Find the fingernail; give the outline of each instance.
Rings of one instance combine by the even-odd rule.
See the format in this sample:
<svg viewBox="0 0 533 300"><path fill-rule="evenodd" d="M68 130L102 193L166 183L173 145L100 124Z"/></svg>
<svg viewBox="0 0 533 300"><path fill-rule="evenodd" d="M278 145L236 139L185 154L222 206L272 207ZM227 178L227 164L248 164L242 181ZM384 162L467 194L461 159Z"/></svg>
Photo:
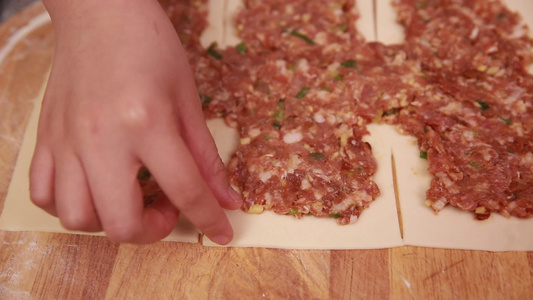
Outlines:
<svg viewBox="0 0 533 300"><path fill-rule="evenodd" d="M231 187L229 187L229 194L231 198L234 203L242 205L243 200L241 196Z"/></svg>
<svg viewBox="0 0 533 300"><path fill-rule="evenodd" d="M214 242L220 245L224 245L228 244L231 240L231 237L224 235L219 235L217 236L209 238Z"/></svg>

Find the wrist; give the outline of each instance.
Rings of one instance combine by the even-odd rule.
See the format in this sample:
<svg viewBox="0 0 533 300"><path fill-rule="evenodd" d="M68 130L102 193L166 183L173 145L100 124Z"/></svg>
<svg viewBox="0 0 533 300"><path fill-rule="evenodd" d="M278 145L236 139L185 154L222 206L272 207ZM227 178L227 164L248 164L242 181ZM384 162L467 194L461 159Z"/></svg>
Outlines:
<svg viewBox="0 0 533 300"><path fill-rule="evenodd" d="M50 15L56 31L70 30L73 29L79 32L91 27L98 27L101 25L124 24L124 22L133 23L132 20L138 20L148 16L162 12L161 6L157 0L79 0L75 1L69 0L42 0L45 6Z"/></svg>

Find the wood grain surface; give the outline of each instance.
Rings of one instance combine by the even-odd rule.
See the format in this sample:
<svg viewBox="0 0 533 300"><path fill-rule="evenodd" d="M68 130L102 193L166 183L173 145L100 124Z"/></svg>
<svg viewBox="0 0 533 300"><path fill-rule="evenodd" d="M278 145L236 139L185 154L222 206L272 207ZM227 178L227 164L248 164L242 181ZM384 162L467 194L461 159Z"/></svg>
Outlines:
<svg viewBox="0 0 533 300"><path fill-rule="evenodd" d="M144 246L111 243L104 237L85 236L36 232L0 232L0 299L274 299L533 299L533 252L513 252L499 253L408 247L377 250L323 251L282 250L245 248L209 248L196 244L161 242ZM4 201L23 135L33 104L29 99L36 98L53 56L53 30L49 24L29 33L23 43L18 44L0 64L0 208ZM40 3L27 9L0 26L0 50L7 44L12 33L45 10Z"/></svg>

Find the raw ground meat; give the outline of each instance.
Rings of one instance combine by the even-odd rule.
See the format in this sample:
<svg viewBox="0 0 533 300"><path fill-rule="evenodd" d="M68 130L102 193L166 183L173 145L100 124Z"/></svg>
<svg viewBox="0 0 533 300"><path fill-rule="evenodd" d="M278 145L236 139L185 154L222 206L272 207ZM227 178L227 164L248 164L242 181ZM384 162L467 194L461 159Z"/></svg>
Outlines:
<svg viewBox="0 0 533 300"><path fill-rule="evenodd" d="M310 0L245 0L243 8L234 19L242 43L237 46L219 50L215 43L206 49L200 45L199 37L206 24L206 1L168 1L162 1L187 50L207 118L222 117L240 132L241 143L227 167L231 183L245 198L244 210L253 213L269 210L298 217L309 214L319 217L333 217L341 225L353 223L380 193L372 179L377 167L370 144L363 142L367 124L374 122L397 125L400 132L417 137L421 158L429 161L429 170L434 176L427 194L427 204L437 212L449 204L474 213L478 219L485 219L493 212L525 218L533 217L533 77L525 71L532 61L532 42L518 14L510 12L500 1L468 0L395 0L399 21L406 29L406 43L397 45L366 42L354 26L358 17L354 1Z"/></svg>

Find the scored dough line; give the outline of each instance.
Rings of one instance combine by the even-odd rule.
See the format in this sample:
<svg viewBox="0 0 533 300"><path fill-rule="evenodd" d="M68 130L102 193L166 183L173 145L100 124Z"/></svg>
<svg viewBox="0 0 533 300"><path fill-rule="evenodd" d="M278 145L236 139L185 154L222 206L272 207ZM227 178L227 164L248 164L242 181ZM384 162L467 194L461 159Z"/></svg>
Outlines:
<svg viewBox="0 0 533 300"><path fill-rule="evenodd" d="M228 16L230 15L229 8L228 0L224 0L223 7L223 11L224 15L223 22L222 27L223 25L222 32L222 43L223 43L222 47L226 48L228 46L227 43L227 38L228 34L227 30L231 27L228 26Z"/></svg>
<svg viewBox="0 0 533 300"><path fill-rule="evenodd" d="M396 165L395 161L394 152L391 151L391 159L392 171L393 181L394 191L396 203L398 219L400 230L400 234L402 239L404 238L404 234L403 221L402 212L399 193L398 180L396 169Z"/></svg>
<svg viewBox="0 0 533 300"><path fill-rule="evenodd" d="M373 0L373 4L372 2L373 8L373 19L374 37L375 41L378 41L378 28L377 11L377 0Z"/></svg>

